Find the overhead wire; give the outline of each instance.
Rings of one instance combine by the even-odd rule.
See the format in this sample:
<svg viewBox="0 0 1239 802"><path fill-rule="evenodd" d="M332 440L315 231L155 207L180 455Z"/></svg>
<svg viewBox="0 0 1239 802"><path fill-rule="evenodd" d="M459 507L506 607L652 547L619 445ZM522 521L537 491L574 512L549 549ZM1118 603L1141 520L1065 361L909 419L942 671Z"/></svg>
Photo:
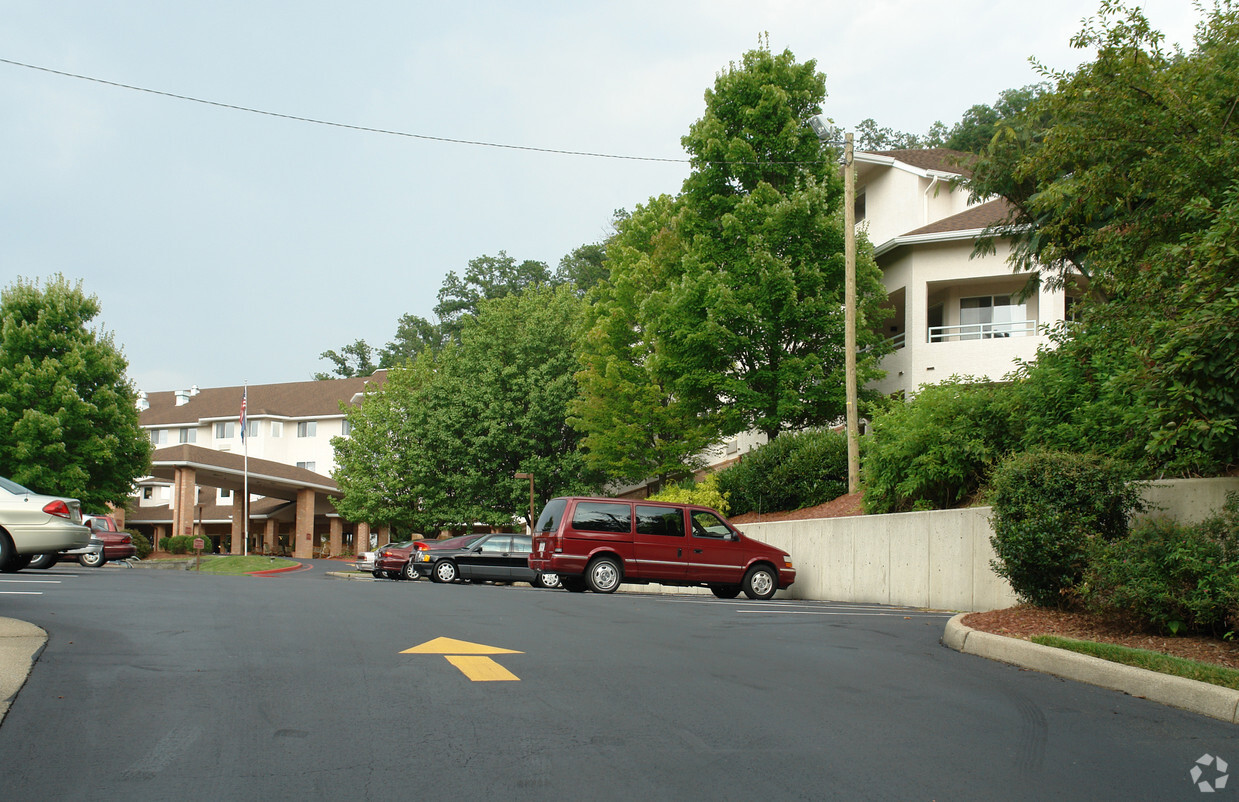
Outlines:
<svg viewBox="0 0 1239 802"><path fill-rule="evenodd" d="M220 108L317 125L371 133L445 143L550 154L660 163L691 164L691 159L640 156L540 147L438 136L338 122L272 111L207 99L84 75L0 57L0 63L113 87ZM762 164L784 164L801 162L756 162ZM748 164L743 161L734 164Z"/></svg>
<svg viewBox="0 0 1239 802"><path fill-rule="evenodd" d="M689 163L689 159L679 159L624 155L540 147L436 136L332 121L265 110L123 83L22 62L0 57L0 62L19 67L129 90L211 106L254 114L337 128L438 142L543 153L623 160L671 163Z"/></svg>

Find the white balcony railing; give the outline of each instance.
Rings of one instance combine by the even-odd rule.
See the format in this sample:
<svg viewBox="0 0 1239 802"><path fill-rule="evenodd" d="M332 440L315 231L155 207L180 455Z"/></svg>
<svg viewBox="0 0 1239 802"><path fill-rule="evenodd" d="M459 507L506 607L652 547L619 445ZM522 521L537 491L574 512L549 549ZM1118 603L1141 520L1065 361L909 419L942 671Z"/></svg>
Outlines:
<svg viewBox="0 0 1239 802"><path fill-rule="evenodd" d="M1030 336L1036 333L1036 320L1031 320L997 323L983 323L930 327L928 331L928 342L933 343L983 339L992 339Z"/></svg>

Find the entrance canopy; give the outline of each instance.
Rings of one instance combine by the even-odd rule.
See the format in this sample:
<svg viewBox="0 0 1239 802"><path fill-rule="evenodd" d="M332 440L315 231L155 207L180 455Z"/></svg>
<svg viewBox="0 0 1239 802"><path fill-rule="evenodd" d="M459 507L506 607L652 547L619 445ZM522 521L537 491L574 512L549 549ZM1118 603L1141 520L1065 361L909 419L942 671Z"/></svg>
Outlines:
<svg viewBox="0 0 1239 802"><path fill-rule="evenodd" d="M174 483L177 468L193 468L197 485L227 489L239 493L244 493L246 460L243 454L218 451L188 444L184 444L156 450L152 455L151 477ZM263 459L248 458L248 487L250 494L295 501L299 492L306 490L336 498L342 495L338 485L333 479L305 469Z"/></svg>

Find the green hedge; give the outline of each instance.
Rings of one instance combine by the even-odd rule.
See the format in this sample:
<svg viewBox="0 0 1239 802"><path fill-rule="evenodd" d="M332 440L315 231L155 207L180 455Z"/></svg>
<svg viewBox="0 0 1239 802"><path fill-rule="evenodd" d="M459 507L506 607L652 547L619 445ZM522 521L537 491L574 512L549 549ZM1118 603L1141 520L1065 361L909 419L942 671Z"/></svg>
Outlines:
<svg viewBox="0 0 1239 802"><path fill-rule="evenodd" d="M713 508L725 516L729 514L729 498L719 490L718 482L719 474L710 474L698 483L691 480L678 484L674 484L649 497L652 500L686 504L694 504Z"/></svg>
<svg viewBox="0 0 1239 802"><path fill-rule="evenodd" d="M718 473L718 488L727 499L733 515L755 512L785 511L814 506L832 500L847 493L847 443L845 434L827 431L782 435L744 455L740 461Z"/></svg>
<svg viewBox="0 0 1239 802"><path fill-rule="evenodd" d="M1137 488L1127 482L1128 472L1117 462L1094 455L1040 450L1013 455L994 468L990 485L994 532L991 541L998 559L992 564L996 572L1007 579L1020 599L1042 606L1061 607L1070 605L1071 595L1083 576L1094 541L1110 542L1126 537L1130 515L1142 508Z"/></svg>
<svg viewBox="0 0 1239 802"><path fill-rule="evenodd" d="M1080 596L1090 610L1107 615L1134 619L1169 633L1204 632L1221 635L1239 630L1239 494L1231 494L1221 512L1198 524L1184 526L1163 518L1142 522L1126 538L1096 544L1080 587Z"/></svg>
<svg viewBox="0 0 1239 802"><path fill-rule="evenodd" d="M982 383L967 377L954 377L946 383L922 387L914 400L896 404L871 421L872 434L862 439L862 477L865 512L873 514L949 508L960 505L980 490L994 465L1019 442L1007 401L1008 394L1004 386Z"/></svg>

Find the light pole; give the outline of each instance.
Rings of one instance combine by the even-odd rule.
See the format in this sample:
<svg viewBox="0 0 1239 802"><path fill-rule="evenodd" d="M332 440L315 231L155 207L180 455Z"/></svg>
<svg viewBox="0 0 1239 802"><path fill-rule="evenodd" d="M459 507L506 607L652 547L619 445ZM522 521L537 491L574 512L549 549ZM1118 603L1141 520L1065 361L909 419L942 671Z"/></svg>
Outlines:
<svg viewBox="0 0 1239 802"><path fill-rule="evenodd" d="M845 251L845 377L847 452L848 466L848 494L855 494L859 489L858 421L856 371L856 255L855 232L855 184L853 150L853 133L846 133L844 141L844 163L845 195L844 199ZM829 139L834 132L818 115L809 120L809 124L822 143L839 144Z"/></svg>
<svg viewBox="0 0 1239 802"><path fill-rule="evenodd" d="M530 488L529 493L529 531L531 538L534 533L534 519L533 515L534 509L534 475L531 473L515 473L513 478L520 479L528 479Z"/></svg>

